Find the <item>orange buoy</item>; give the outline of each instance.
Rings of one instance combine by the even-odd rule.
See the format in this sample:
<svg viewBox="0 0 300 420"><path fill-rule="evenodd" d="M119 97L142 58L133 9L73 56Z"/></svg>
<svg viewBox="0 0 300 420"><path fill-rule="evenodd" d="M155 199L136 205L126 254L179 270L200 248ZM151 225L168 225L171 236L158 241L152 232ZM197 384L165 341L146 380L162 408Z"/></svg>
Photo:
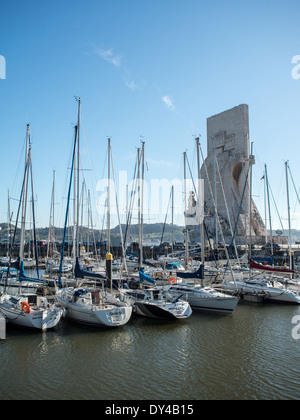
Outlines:
<svg viewBox="0 0 300 420"><path fill-rule="evenodd" d="M171 283L175 284L176 283L176 279L174 277L170 277L169 280L169 284L173 284Z"/></svg>
<svg viewBox="0 0 300 420"><path fill-rule="evenodd" d="M21 307L22 307L22 311L27 313L28 314L31 312L29 304L26 302L22 302Z"/></svg>

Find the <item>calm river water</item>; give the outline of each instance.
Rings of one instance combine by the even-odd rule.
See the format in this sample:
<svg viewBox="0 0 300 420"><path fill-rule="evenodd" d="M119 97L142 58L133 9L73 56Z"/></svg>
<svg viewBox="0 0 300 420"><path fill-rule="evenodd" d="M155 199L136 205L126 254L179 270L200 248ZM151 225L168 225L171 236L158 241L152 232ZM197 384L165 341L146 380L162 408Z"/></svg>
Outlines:
<svg viewBox="0 0 300 420"><path fill-rule="evenodd" d="M240 303L232 316L221 316L195 313L185 321L167 322L135 317L126 325L118 329L98 329L80 326L62 321L54 330L45 333L26 331L11 326L7 326L7 339L0 341L0 399L61 399L84 400L90 399L109 400L175 400L231 399L300 399L300 340L293 338L292 331L295 326L292 322L293 317L300 315L300 307Z"/></svg>

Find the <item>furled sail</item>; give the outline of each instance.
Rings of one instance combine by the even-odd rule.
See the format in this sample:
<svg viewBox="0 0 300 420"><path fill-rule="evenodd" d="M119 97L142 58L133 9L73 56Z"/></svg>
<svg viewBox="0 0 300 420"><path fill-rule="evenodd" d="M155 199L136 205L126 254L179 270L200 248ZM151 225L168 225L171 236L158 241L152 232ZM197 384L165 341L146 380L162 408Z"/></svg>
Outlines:
<svg viewBox="0 0 300 420"><path fill-rule="evenodd" d="M144 272L144 270L143 266L140 270L139 274L140 282L145 282L143 281L153 284L155 284L155 281L149 276Z"/></svg>
<svg viewBox="0 0 300 420"><path fill-rule="evenodd" d="M273 267L268 265L264 265L256 262L254 260L250 259L249 262L251 270L252 269L265 271L270 272L282 273L287 274L294 274L294 270L288 269L289 268L277 267Z"/></svg>
<svg viewBox="0 0 300 420"><path fill-rule="evenodd" d="M203 280L204 278L204 266L202 263L199 268L196 272L192 273L190 272L177 272L177 277L184 279L194 279Z"/></svg>
<svg viewBox="0 0 300 420"><path fill-rule="evenodd" d="M105 277L99 273L91 272L93 271L84 270L80 262L78 256L76 259L75 269L74 273L76 278L81 278L81 279L85 278L100 279L106 279L106 277Z"/></svg>

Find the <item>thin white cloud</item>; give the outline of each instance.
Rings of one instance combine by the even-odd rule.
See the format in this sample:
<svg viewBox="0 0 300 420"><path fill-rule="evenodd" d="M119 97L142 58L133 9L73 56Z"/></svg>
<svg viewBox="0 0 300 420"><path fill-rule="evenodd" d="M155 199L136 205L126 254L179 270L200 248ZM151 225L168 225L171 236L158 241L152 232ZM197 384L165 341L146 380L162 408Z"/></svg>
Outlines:
<svg viewBox="0 0 300 420"><path fill-rule="evenodd" d="M138 90L136 89L141 89L141 87L133 80L128 80L127 78L123 77L123 79L125 83L126 86L133 91Z"/></svg>
<svg viewBox="0 0 300 420"><path fill-rule="evenodd" d="M175 111L175 107L171 98L169 95L166 95L161 98L165 106L168 110Z"/></svg>
<svg viewBox="0 0 300 420"><path fill-rule="evenodd" d="M95 53L104 60L112 64L117 67L121 66L122 61L122 57L119 55L117 55L115 54L113 49L107 49L107 50L100 48L95 48Z"/></svg>

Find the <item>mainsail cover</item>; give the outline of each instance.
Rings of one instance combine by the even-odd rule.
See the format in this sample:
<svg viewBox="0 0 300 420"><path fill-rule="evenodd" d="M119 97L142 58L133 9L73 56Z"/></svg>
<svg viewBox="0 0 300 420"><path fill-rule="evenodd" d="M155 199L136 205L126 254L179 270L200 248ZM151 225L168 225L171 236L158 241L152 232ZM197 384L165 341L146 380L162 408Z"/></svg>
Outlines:
<svg viewBox="0 0 300 420"><path fill-rule="evenodd" d="M77 256L76 261L74 273L76 278L81 278L81 279L85 278L100 279L105 279L107 278L102 275L101 274L92 272L93 271L84 270L80 262L78 257Z"/></svg>
<svg viewBox="0 0 300 420"><path fill-rule="evenodd" d="M270 272L280 273L287 274L294 274L294 270L289 269L282 267L273 267L268 265L264 265L256 262L254 260L250 259L249 262L251 270L252 269L260 270Z"/></svg>
<svg viewBox="0 0 300 420"><path fill-rule="evenodd" d="M37 279L29 277L26 276L24 267L24 263L25 262L21 261L19 269L19 280L20 282L25 281L36 283L48 284L47 283L47 281L39 279Z"/></svg>
<svg viewBox="0 0 300 420"><path fill-rule="evenodd" d="M145 282L143 281L153 284L155 284L155 281L149 276L144 272L144 268L142 268L144 267L140 268L139 274L140 282Z"/></svg>
<svg viewBox="0 0 300 420"><path fill-rule="evenodd" d="M256 258L252 258L252 259L254 262L267 264L271 266L274 265L275 261L274 262L274 257L266 257L262 258L254 257Z"/></svg>
<svg viewBox="0 0 300 420"><path fill-rule="evenodd" d="M177 277L184 279L192 279L203 280L204 278L204 266L202 263L199 268L196 272L190 273L192 272L181 272L177 271Z"/></svg>

